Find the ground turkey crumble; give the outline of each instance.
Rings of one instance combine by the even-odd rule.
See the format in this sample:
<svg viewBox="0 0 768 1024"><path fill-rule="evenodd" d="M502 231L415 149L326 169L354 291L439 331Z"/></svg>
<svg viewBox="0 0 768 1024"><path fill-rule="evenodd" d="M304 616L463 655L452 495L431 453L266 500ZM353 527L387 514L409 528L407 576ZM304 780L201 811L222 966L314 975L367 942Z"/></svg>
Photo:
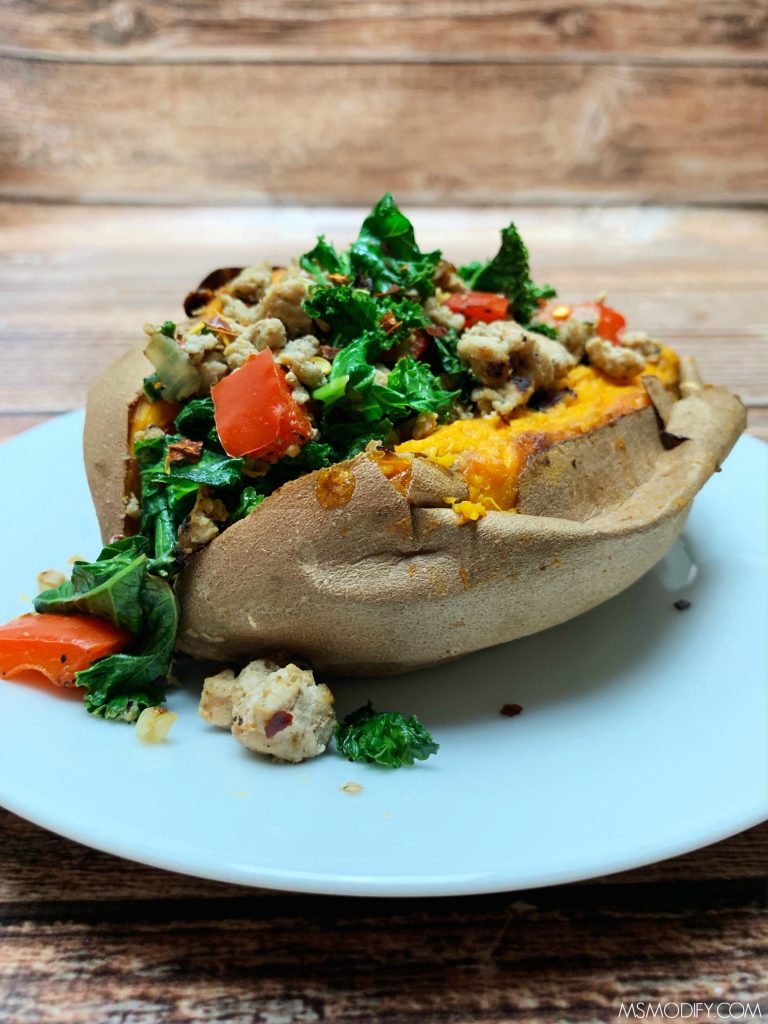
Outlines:
<svg viewBox="0 0 768 1024"><path fill-rule="evenodd" d="M233 736L248 749L258 753L270 755L277 760L296 763L323 753L332 736L336 721L333 705L333 696L327 685L316 683L311 669L303 669L292 663L282 666L266 660L256 660L247 665L238 676L229 668L205 680L198 713L213 725L231 729Z"/></svg>
<svg viewBox="0 0 768 1024"><path fill-rule="evenodd" d="M496 413L506 418L526 403L536 390L554 388L575 364L576 360L560 342L524 328L513 321L496 321L492 323L480 323L465 331L458 343L458 356L485 387L473 389L472 398L483 414Z"/></svg>

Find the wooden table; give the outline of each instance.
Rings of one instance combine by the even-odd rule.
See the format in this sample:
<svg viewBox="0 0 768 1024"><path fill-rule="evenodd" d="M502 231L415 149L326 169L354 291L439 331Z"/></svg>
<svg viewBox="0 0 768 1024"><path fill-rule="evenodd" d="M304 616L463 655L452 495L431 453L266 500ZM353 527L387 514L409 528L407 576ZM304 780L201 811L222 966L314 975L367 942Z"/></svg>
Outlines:
<svg viewBox="0 0 768 1024"><path fill-rule="evenodd" d="M767 827L760 827L699 852L638 871L571 886L477 898L400 901L319 898L249 890L186 878L100 855L0 811L0 1021L5 1024L33 1022L151 1024L168 1021L289 1022L389 1020L588 1021L616 1019L622 1001L756 1000L768 991L766 899ZM0 206L0 354L0 437L5 438L83 401L89 379L140 335L142 322L178 316L181 297L212 267L271 256L277 263L304 250L318 230L340 241L350 239L360 214L346 210L78 207L14 203ZM631 322L698 356L705 377L734 387L749 407L749 431L768 439L768 350L765 320L767 218L762 213L739 209L527 207L518 211L495 209L415 212L418 233L425 245L440 244L456 259L489 254L499 227L514 215L534 255L536 275L557 282L565 299L606 291Z"/></svg>

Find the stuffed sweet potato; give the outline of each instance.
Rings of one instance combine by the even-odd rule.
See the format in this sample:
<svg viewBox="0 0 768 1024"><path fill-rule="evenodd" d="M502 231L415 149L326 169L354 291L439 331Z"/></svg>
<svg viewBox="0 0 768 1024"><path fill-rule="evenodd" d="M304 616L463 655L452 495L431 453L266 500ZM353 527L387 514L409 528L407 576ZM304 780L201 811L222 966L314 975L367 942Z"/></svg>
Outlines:
<svg viewBox="0 0 768 1024"><path fill-rule="evenodd" d="M216 271L187 298L185 322L147 326L148 341L106 371L89 392L85 433L85 462L103 537L135 536L144 547L149 575L172 581L181 611L176 648L194 656L235 661L283 652L335 673L394 673L432 664L528 634L571 618L626 588L664 555L681 531L693 497L727 454L745 424L743 407L727 390L702 384L694 367L644 334L626 332L623 318L601 302L565 305L529 277L527 253L513 225L502 233L501 249L490 262L456 269L440 256L419 251L409 222L386 196L375 208L349 251L340 253L323 239L289 269L257 267Z"/></svg>

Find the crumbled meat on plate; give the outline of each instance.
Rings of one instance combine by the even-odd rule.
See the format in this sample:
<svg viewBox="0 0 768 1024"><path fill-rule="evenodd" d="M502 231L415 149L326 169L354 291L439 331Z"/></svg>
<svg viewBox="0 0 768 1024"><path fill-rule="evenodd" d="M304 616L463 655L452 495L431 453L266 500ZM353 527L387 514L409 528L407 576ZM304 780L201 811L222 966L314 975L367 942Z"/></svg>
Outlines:
<svg viewBox="0 0 768 1024"><path fill-rule="evenodd" d="M311 671L290 663L282 667L266 660L256 660L247 665L237 677L232 670L225 670L205 680L199 708L200 715L212 724L231 729L234 737L250 750L272 756L278 760L296 763L321 754L330 740L336 721L331 690L323 684L317 684Z"/></svg>
<svg viewBox="0 0 768 1024"><path fill-rule="evenodd" d="M232 722L232 712L234 692L237 686L237 678L233 670L225 669L215 675L205 678L198 710L199 715L209 723L218 727L230 729Z"/></svg>

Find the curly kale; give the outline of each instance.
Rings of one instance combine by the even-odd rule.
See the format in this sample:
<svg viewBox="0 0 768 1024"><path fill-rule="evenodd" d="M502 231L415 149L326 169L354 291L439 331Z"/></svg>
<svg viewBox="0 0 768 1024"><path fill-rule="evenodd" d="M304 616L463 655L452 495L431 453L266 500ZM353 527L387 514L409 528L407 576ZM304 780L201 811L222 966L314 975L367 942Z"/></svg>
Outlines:
<svg viewBox="0 0 768 1024"><path fill-rule="evenodd" d="M37 613L82 614L98 616L133 634L133 639L124 651L111 655L76 673L76 685L85 687L85 710L96 716L133 722L144 708L160 704L165 700L164 682L170 670L178 620L178 610L174 593L167 582L149 573L147 555L150 545L146 538L138 536L114 541L105 547L94 563L76 561L70 580L55 589L40 594L34 603Z"/></svg>
<svg viewBox="0 0 768 1024"><path fill-rule="evenodd" d="M398 712L375 713L370 700L366 705L347 715L334 731L338 752L350 761L375 764L392 768L414 765L415 760L425 760L431 755L437 753L439 747L415 714L407 719Z"/></svg>
<svg viewBox="0 0 768 1024"><path fill-rule="evenodd" d="M518 322L533 330L549 335L549 331L531 320L541 300L555 297L557 292L550 284L536 285L530 278L529 253L515 225L511 224L501 231L501 245L496 255L485 264L476 261L460 268L459 272L471 290L493 292L506 295L510 302L510 311Z"/></svg>

